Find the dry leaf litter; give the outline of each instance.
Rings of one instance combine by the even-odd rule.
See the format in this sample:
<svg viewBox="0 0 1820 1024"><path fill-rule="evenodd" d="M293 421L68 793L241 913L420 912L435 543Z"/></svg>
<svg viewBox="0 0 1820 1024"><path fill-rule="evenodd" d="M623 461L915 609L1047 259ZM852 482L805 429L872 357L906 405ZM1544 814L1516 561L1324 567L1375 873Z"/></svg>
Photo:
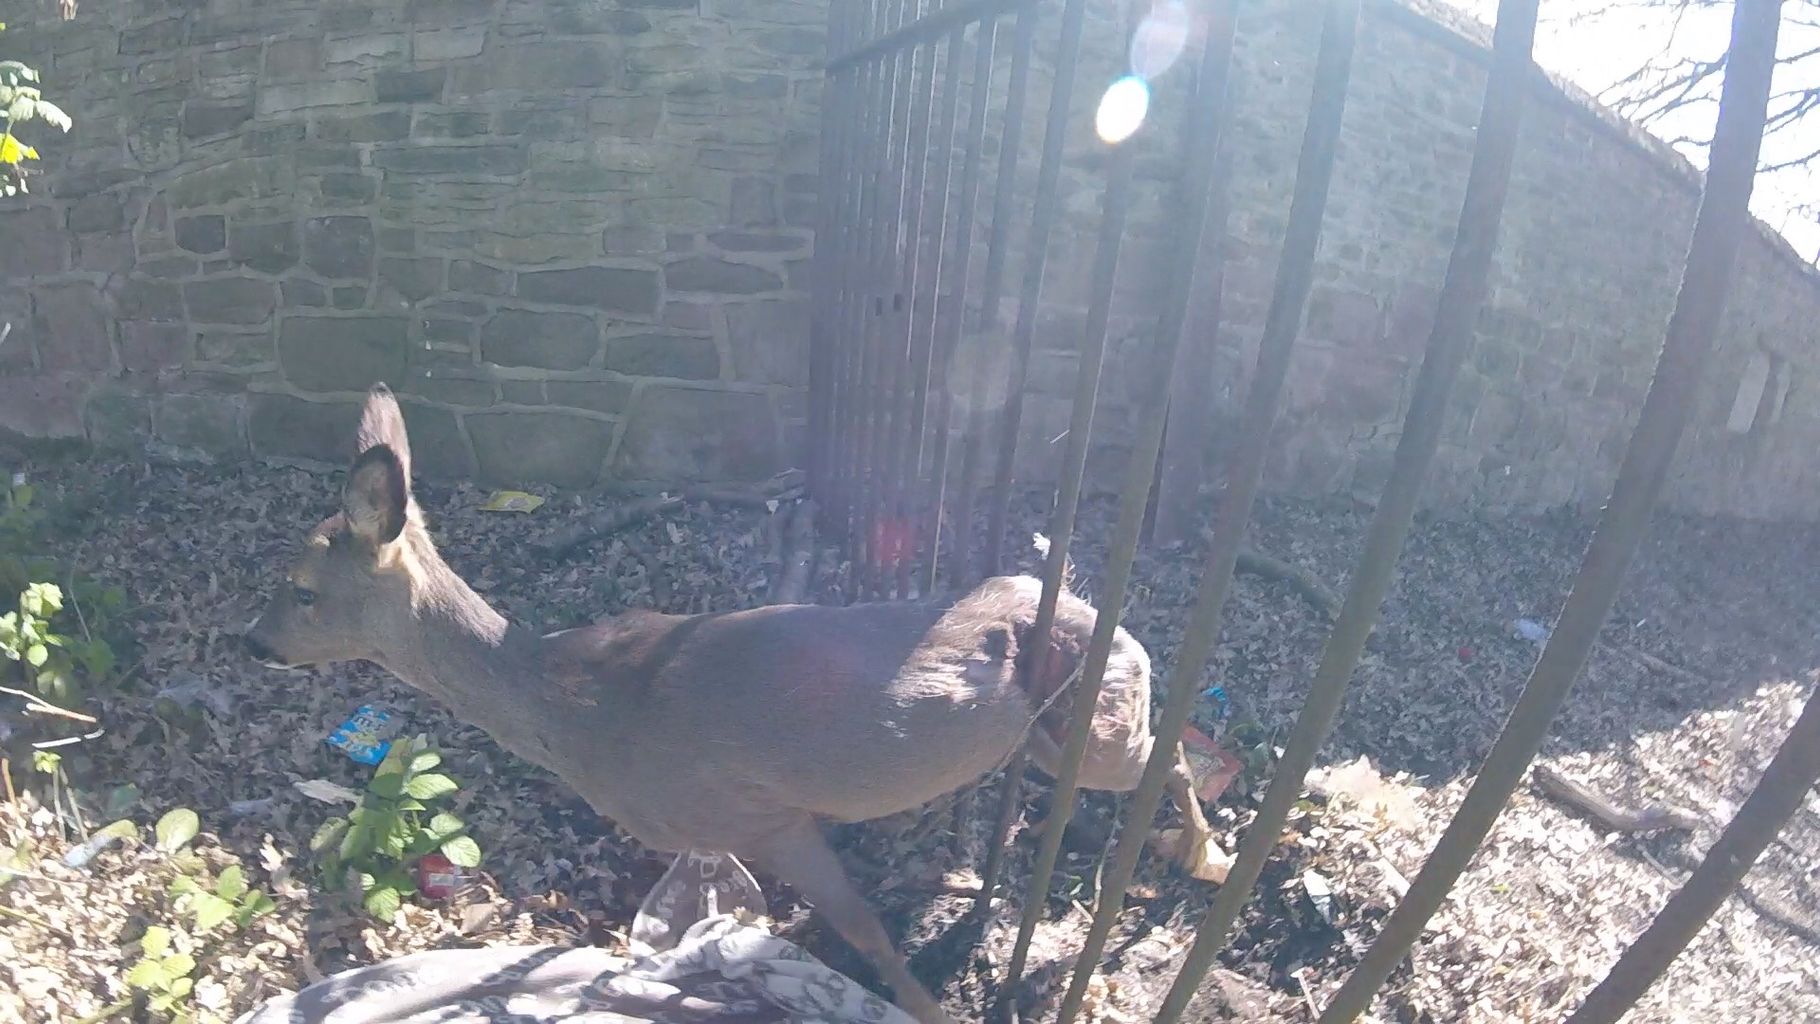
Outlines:
<svg viewBox="0 0 1820 1024"><path fill-rule="evenodd" d="M236 858L277 899L278 911L199 947L195 1003L205 1019L231 1019L262 999L348 967L420 950L481 943L586 942L620 948L637 904L668 863L626 839L557 783L370 665L274 674L243 659L235 642L309 526L332 509L337 480L291 468L162 467L97 460L25 464L26 472L66 500L66 555L83 572L130 595L128 678L97 701L106 734L66 753L92 828L105 794L138 787L124 814L144 827L178 805L202 814L198 849L218 866ZM1696 834L1608 835L1524 787L1375 1009L1380 1021L1556 1021L1594 984L1694 865L1759 776L1813 684L1820 591L1813 574L1820 534L1810 528L1664 518L1658 523L1542 760L1620 803L1674 802L1706 817ZM1461 798L1540 648L1512 624L1553 622L1588 535L1585 521L1559 516L1427 519L1413 533L1400 578L1312 784L1228 950L1191 1007L1191 1020L1304 1021L1344 979ZM482 511L485 491L431 483L419 493L448 561L511 618L552 630L632 607L701 612L761 604L777 570L768 511L690 503L552 562L528 544L617 499L535 491L547 503L528 516ZM138 934L172 918L165 859L145 842L118 843L77 869L59 859L80 838L46 805L0 804L0 846L35 843L38 861L1 891L0 950L0 1020L75 1020L120 998ZM395 922L381 925L321 886L306 847L311 834L370 773L322 741L353 709L382 701L438 744L463 787L454 802L486 853L482 868L447 902L408 901ZM1630 1020L1703 1022L1820 1019L1819 800L1811 798L1747 881ZM1008 961L1021 894L1000 902L982 924L964 919L971 900L940 892L982 860L987 789L919 814L835 830L851 871L958 1016L977 1020ZM1243 575L1234 589L1206 685L1221 684L1267 750L1285 737L1325 638L1326 620L1287 584ZM1212 892L1146 857L1087 1005L1092 1020L1142 1020L1158 1005ZM1022 1019L1050 1016L1091 915L1098 857L1115 832L1114 800L1090 793L1077 813L1032 955ZM1266 501L1252 529L1254 546L1343 589L1370 513L1351 504ZM1199 545L1141 555L1125 616L1165 685L1203 563ZM873 973L795 899L766 880L780 930L837 968L873 983ZM1077 590L1094 599L1113 509L1089 500L1074 544ZM1212 814L1234 847L1268 775L1244 776ZM1010 545L1029 571L1046 507L1036 494L1019 496ZM1047 786L1031 785L1011 873L1021 879L1048 807ZM838 600L843 574L823 572L817 597ZM1197 713L1202 729L1216 729L1210 704Z"/></svg>

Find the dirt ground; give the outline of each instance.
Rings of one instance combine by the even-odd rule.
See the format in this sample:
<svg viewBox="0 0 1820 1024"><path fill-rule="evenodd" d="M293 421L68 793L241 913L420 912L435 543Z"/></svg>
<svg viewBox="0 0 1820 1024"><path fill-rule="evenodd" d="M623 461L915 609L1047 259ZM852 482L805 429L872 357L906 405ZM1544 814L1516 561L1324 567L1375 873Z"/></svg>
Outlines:
<svg viewBox="0 0 1820 1024"><path fill-rule="evenodd" d="M114 813L148 825L173 806L199 811L205 856L238 858L279 907L246 930L198 947L196 1003L206 1017L230 1019L262 999L348 966L428 948L526 940L620 944L638 903L663 867L556 783L369 665L279 675L244 660L235 642L307 528L333 509L334 479L286 468L149 467L117 461L38 462L21 467L63 498L61 553L84 572L129 594L127 680L98 701L105 735L69 749L65 761L93 825L106 795L138 788ZM1673 802L1704 819L1695 832L1610 836L1525 787L1375 1011L1381 1021L1557 1021L1595 983L1709 846L1774 752L1820 668L1820 532L1814 528L1662 518L1541 761L1629 806ZM1304 1021L1337 988L1459 801L1539 650L1513 623L1552 621L1588 536L1589 523L1566 517L1427 519L1413 533L1401 576L1322 762L1333 768L1367 757L1376 773L1339 773L1380 790L1378 814L1314 800L1299 819L1193 1013L1198 1020ZM532 515L481 512L481 490L430 485L419 494L449 562L511 618L552 630L626 608L725 609L760 603L773 576L766 511L688 505L552 562L527 544L610 500L558 495ZM304 795L295 784L319 779L358 788L368 773L322 739L364 702L385 702L440 746L486 860L471 884L446 902L409 901L393 927L381 926L319 884L308 839L335 807ZM42 860L0 890L0 931L0 1020L74 1020L120 998L134 937L170 914L160 856L144 844L122 843L75 870L57 860L80 836L68 815L20 803L0 807L0 848L34 840ZM1813 797L1699 939L1629 1020L1694 1022L1820 1020L1820 800ZM1001 981L1023 895L1016 887L981 925L963 920L968 900L929 896L927 882L980 862L984 813L973 812L957 845L946 814L838 830L850 869L957 1017L976 1020ZM1269 746L1287 732L1325 638L1325 619L1287 584L1241 576L1205 684L1219 683ZM1100 1020L1145 1019L1164 993L1212 893L1147 856L1091 1005ZM1113 800L1088 796L1036 937L1023 1020L1046 1019L1088 923L1098 853L1113 825ZM1342 589L1370 514L1357 506L1270 501L1259 510L1253 545ZM1141 557L1125 621L1151 652L1164 686L1203 561L1194 547ZM782 930L833 965L871 983L875 977L789 894L767 885ZM1077 590L1094 599L1112 507L1097 500L1087 504L1075 549ZM1212 815L1234 845L1269 769L1228 792ZM1046 507L1030 494L1014 518L1022 557ZM1022 830L1010 870L1021 879L1036 841ZM1026 822L1045 813L1046 786L1026 785ZM1334 893L1323 915L1307 888L1325 880Z"/></svg>

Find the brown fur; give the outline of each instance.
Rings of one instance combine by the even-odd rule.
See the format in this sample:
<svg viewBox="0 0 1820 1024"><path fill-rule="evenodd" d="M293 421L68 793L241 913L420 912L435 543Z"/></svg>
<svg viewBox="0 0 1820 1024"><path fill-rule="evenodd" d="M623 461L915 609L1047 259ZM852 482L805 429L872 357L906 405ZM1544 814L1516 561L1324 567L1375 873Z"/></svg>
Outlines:
<svg viewBox="0 0 1820 1024"><path fill-rule="evenodd" d="M1020 688L1017 652L1029 644L1041 583L1027 577L993 578L950 604L785 605L688 617L638 612L542 637L507 623L440 560L408 491L409 448L395 402L382 385L370 396L339 516L320 527L272 604L248 631L248 647L264 661L290 665L361 658L377 662L490 733L501 745L559 775L594 807L655 849L725 851L748 858L802 891L846 937L875 961L902 1001L926 1021L944 1017L909 971L821 838L818 820L859 821L909 810L980 779L1029 739L1037 764L1053 774L1065 730L1065 698L1030 731L1039 710L1074 675L1096 621L1093 608L1071 594L1061 595L1052 645L1036 666L1032 693ZM1092 788L1131 789L1149 753L1149 661L1142 647L1121 628L1116 635L1081 784Z"/></svg>

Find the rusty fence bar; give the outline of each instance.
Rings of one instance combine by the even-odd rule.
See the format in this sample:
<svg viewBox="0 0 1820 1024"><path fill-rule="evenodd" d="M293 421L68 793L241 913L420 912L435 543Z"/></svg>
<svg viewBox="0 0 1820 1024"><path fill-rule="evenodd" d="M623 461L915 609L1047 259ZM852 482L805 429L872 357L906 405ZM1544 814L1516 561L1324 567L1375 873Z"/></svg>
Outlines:
<svg viewBox="0 0 1820 1024"><path fill-rule="evenodd" d="M1341 706L1348 683L1374 627L1400 555L1428 469L1437 448L1451 388L1469 348L1486 293L1513 164L1520 120L1530 79L1538 0L1502 0L1498 11L1492 59L1458 231L1411 405L1403 423L1390 479L1382 495L1344 606L1328 641L1316 676L1277 766L1265 798L1158 1014L1158 1021L1174 1021L1183 1012L1249 898Z"/></svg>
<svg viewBox="0 0 1820 1024"><path fill-rule="evenodd" d="M1781 0L1739 0L1734 10L1732 36L1705 186L1675 307L1651 385L1607 505L1555 627L1499 737L1462 804L1379 935L1320 1017L1321 1024L1341 1024L1359 1017L1422 932L1490 830L1540 746L1548 728L1586 663L1647 525L1694 402L1727 297L1740 245L1750 227L1748 208L1761 142L1775 55ZM1646 966L1669 951L1667 940L1693 926L1692 917L1704 901L1696 897L1680 901L1653 941L1637 957ZM1592 1012L1617 1014L1636 983L1619 981L1606 991ZM1773 794L1756 803L1766 818L1781 799ZM1721 864L1711 870L1719 878L1737 868Z"/></svg>
<svg viewBox="0 0 1820 1024"><path fill-rule="evenodd" d="M1675 894L1574 1014L1566 1024L1615 1024L1643 995L1702 929L1794 813L1820 777L1820 693L1810 692L1804 709L1753 792L1685 884Z"/></svg>
<svg viewBox="0 0 1820 1024"><path fill-rule="evenodd" d="M1326 0L1313 87L1283 245L1254 375L1243 416L1241 437L1230 467L1197 602L1184 635L1143 776L1126 812L1126 823L1110 863L1103 867L1096 912L1082 953L1058 1014L1058 1024L1069 1024L1083 1002L1089 982L1119 913L1168 776L1176 762L1178 746L1218 631L1220 617L1262 475L1286 375L1310 291L1350 80L1361 0ZM1147 473L1154 469L1158 451L1153 447L1142 455Z"/></svg>
<svg viewBox="0 0 1820 1024"><path fill-rule="evenodd" d="M830 434L835 390L832 379L837 331L830 318L838 296L836 252L841 248L848 226L839 215L843 176L846 166L848 88L845 83L851 76L845 70L825 75L821 100L822 123L818 168L818 197L809 372L809 490L823 502L823 528L828 526L826 504L832 485ZM828 23L829 52L838 52L845 47L851 7L831 4Z"/></svg>
<svg viewBox="0 0 1820 1024"><path fill-rule="evenodd" d="M892 381L888 339L894 334L889 325L896 319L895 264L899 256L898 243L902 221L903 185L907 158L911 95L912 51L900 48L883 57L886 67L882 115L886 118L874 216L877 220L869 263L868 315L861 338L867 363L865 400L857 457L860 480L854 557L849 597L860 600L873 598L877 564L876 508L885 473L881 458L890 410L886 397ZM913 23L921 12L922 0L901 0L894 23L898 28Z"/></svg>
<svg viewBox="0 0 1820 1024"><path fill-rule="evenodd" d="M1183 219L1168 272L1168 294L1158 320L1158 380L1166 380L1174 368L1195 276L1211 181L1207 174L1221 140L1233 42L1233 0L1216 0L1198 76L1199 88L1193 100L1193 113L1183 145L1184 181L1201 181L1187 190ZM1103 594L1080 680L1076 683L1069 729L1069 746L1089 729L1099 687L1122 612L1163 429L1164 410L1159 403L1146 412L1123 485L1101 585ZM1036 870L1029 883L1027 901L1004 986L1007 993L1020 982L1034 928L1043 908L1055 857L1051 852L1048 871ZM1056 791L1043 849L1064 829L1073 809L1073 794ZM1073 757L1064 757L1064 768L1078 773L1079 749ZM1006 798L1014 793L1015 777L1007 777ZM1085 446L1087 437L1070 440ZM1002 820L1009 805L1001 804Z"/></svg>
<svg viewBox="0 0 1820 1024"><path fill-rule="evenodd" d="M1012 340L1011 364L1003 411L998 417L998 444L981 572L988 577L1000 571L1013 465L1020 427L1037 314L1048 257L1049 242L1057 213L1060 174L1087 8L1086 0L1066 0L1062 11L1060 35L1029 230L1023 252L1023 273Z"/></svg>
<svg viewBox="0 0 1820 1024"><path fill-rule="evenodd" d="M977 317L969 327L975 335L989 324L995 331L1000 318L1007 239L1012 221L1032 53L1039 15L1035 6L1020 8L1015 24L1012 61L999 148L999 157L986 260ZM982 380L969 383L970 398L966 405L955 513L955 557L951 560L950 587L956 590L974 583L972 543L979 462L988 417L980 406L991 390ZM1006 770L1008 779L1022 765L1021 755ZM963 341L970 330L963 328Z"/></svg>
<svg viewBox="0 0 1820 1024"><path fill-rule="evenodd" d="M924 548L921 594L934 597L941 564L942 523L953 434L953 387L948 369L966 316L966 298L983 160L983 140L995 60L997 21L981 21L976 32L972 83L961 185L953 232L955 252L952 262L942 265L950 280L953 309L945 322L940 317L941 278L937 280L935 359L931 385L934 401L931 467L931 493L920 534Z"/></svg>
<svg viewBox="0 0 1820 1024"><path fill-rule="evenodd" d="M930 131L933 112L937 38L917 45L901 59L903 103L907 121L900 158L894 162L898 198L887 232L887 256L890 268L884 283L884 312L879 321L881 364L879 406L882 427L875 438L871 462L877 477L865 515L873 556L867 598L892 598L904 538L894 521L894 510L901 504L903 487L901 454L909 439L910 397L909 379L913 357L914 301L919 261ZM933 14L932 7L919 13L919 21Z"/></svg>

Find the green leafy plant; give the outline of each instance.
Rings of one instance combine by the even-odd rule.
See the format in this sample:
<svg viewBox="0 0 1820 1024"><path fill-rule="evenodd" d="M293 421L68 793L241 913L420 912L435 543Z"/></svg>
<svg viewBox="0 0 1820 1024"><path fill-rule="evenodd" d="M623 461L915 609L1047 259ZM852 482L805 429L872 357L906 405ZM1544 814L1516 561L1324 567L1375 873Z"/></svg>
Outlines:
<svg viewBox="0 0 1820 1024"><path fill-rule="evenodd" d="M461 819L438 806L458 791L459 785L452 777L434 771L441 763L441 754L431 749L427 738L421 735L393 744L368 785L357 807L346 817L331 818L320 827L310 844L330 882L359 892L364 908L375 918L390 922L405 897L417 892L411 868L426 855L438 851L456 866L471 868L479 865L482 853Z"/></svg>
<svg viewBox="0 0 1820 1024"><path fill-rule="evenodd" d="M80 635L63 632L59 617L65 612L65 597L62 588L51 582L32 583L20 593L15 609L0 615L0 657L17 664L27 679L43 698L65 707L73 707L81 699L83 679L99 680L113 673L116 658L110 645L86 630Z"/></svg>
<svg viewBox="0 0 1820 1024"><path fill-rule="evenodd" d="M39 73L34 69L16 60L0 60L0 196L10 196L28 191L27 182L30 172L25 163L40 158L37 150L17 137L15 133L20 125L37 120L67 133L73 122L58 106L44 98L39 83ZM0 32L4 32L5 24L0 22Z"/></svg>
<svg viewBox="0 0 1820 1024"><path fill-rule="evenodd" d="M153 1013L169 1015L174 1022L187 1022L193 1018L186 1004L194 985L192 974L197 966L193 955L172 950L172 932L161 926L148 927L140 941L141 957L127 973L125 979L129 989L145 997L147 1009Z"/></svg>

